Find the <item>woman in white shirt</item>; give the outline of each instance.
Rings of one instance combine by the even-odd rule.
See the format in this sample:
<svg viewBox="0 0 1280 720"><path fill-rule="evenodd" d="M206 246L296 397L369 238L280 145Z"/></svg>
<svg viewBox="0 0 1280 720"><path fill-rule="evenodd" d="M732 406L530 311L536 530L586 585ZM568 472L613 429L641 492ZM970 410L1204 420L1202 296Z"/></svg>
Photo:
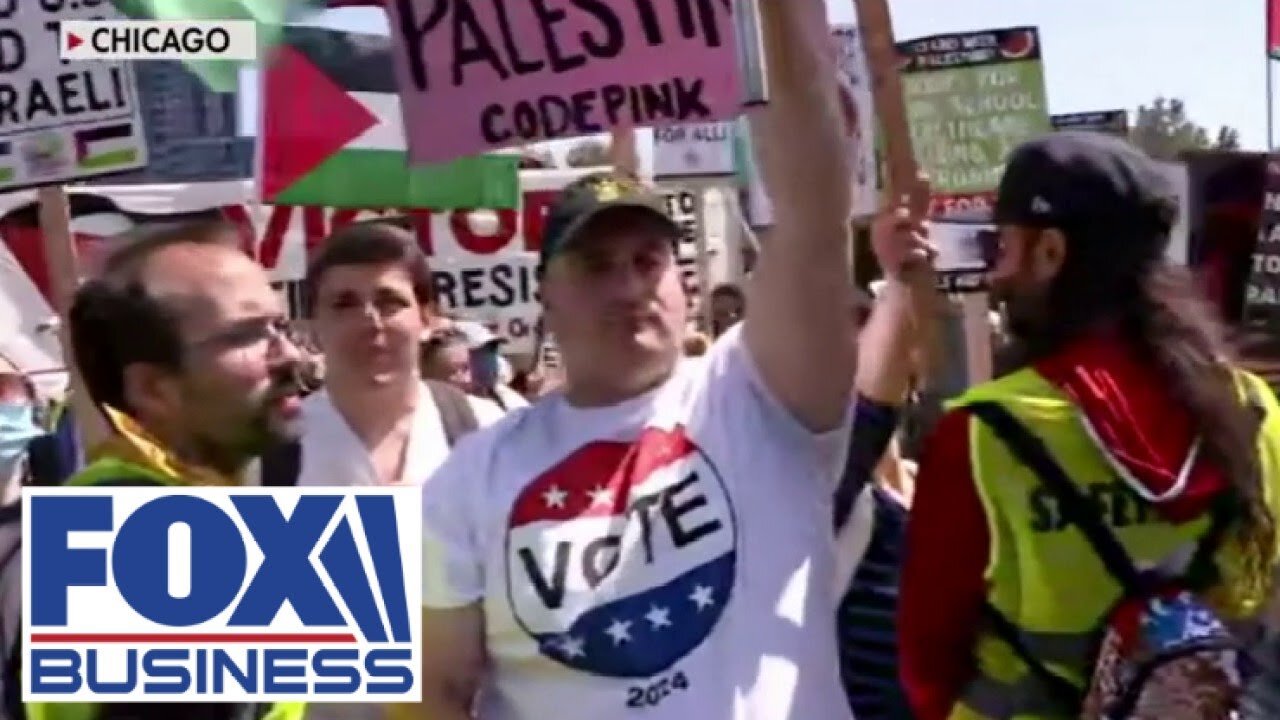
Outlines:
<svg viewBox="0 0 1280 720"><path fill-rule="evenodd" d="M494 404L466 395L442 383L423 383L418 366L419 339L433 316L434 294L428 262L409 232L386 222L352 224L332 234L311 260L304 285L305 299L311 318L310 325L326 358L325 388L304 401L300 485L361 485L421 483L445 460L454 435L496 421L503 414Z"/></svg>

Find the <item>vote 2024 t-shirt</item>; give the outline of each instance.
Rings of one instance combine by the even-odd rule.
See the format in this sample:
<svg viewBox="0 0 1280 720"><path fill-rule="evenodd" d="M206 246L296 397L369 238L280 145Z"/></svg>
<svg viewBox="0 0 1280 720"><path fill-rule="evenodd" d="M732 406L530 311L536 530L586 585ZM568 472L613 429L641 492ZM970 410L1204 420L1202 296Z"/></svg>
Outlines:
<svg viewBox="0 0 1280 720"><path fill-rule="evenodd" d="M425 487L424 603L431 608L455 608L479 602L483 605L489 666L479 706L481 720L603 720L632 717L713 720L846 720L851 717L838 680L832 593L831 493L844 453L848 429L816 436L801 428L765 389L735 329L723 337L703 359L685 361L662 388L614 407L577 409L554 394L465 439Z"/></svg>

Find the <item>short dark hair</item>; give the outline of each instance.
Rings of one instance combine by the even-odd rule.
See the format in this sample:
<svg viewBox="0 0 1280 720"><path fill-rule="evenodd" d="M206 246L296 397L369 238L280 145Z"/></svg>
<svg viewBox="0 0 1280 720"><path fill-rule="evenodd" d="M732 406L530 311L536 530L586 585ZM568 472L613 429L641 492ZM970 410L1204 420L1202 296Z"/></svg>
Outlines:
<svg viewBox="0 0 1280 720"><path fill-rule="evenodd" d="M141 228L122 237L125 243L108 256L98 277L83 284L76 292L69 313L69 331L75 361L90 397L95 404L111 406L127 413L132 412L125 397L124 369L135 363L149 363L176 370L182 369L183 347L177 316L173 309L151 295L143 283L142 272L148 259L166 248L181 245L214 245L234 248L235 228L226 222L202 220L193 222Z"/></svg>
<svg viewBox="0 0 1280 720"><path fill-rule="evenodd" d="M409 276L415 297L421 305L434 308L436 296L430 265L411 232L403 225L407 222L395 217L354 223L340 229L329 235L311 258L303 284L304 316L312 317L318 288L326 272L338 266L395 264L400 265Z"/></svg>

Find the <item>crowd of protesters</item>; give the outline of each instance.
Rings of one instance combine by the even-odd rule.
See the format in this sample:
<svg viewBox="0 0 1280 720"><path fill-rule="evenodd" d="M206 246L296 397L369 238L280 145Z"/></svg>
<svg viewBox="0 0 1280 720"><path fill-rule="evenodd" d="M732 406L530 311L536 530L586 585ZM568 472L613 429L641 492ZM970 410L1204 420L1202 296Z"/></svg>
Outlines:
<svg viewBox="0 0 1280 720"><path fill-rule="evenodd" d="M427 261L411 235L393 222L358 223L337 231L311 255L304 284L306 326L291 326L263 268L239 251L236 231L220 224L171 226L130 239L78 291L66 322L83 390L109 421L111 437L82 453L63 413L44 405L21 367L0 365L0 477L9 500L23 484L421 486L424 518L423 701L415 706L279 703L254 706L32 704L15 711L35 720L179 718L497 720L657 717L675 720L945 720L1112 716L1101 655L1124 662L1138 630L1115 623L1117 606L1140 618L1186 606L1206 627L1229 626L1244 654L1272 646L1272 575L1280 556L1280 408L1270 387L1234 365L1213 314L1188 276L1164 260L1176 211L1171 191L1146 155L1114 137L1066 132L1027 142L1012 153L993 208L999 239L989 283L1006 334L996 378L958 393L939 393L937 340L948 302L937 296L923 184L874 219L869 239L883 278L871 289L850 284L848 165L840 152L842 126L824 55L803 45L800 19L776 8L769 37L773 94L753 126L776 219L747 282L713 290L707 327L694 330L673 250L680 233L652 188L624 173L590 174L562 191L547 215L539 266L542 320L559 360L515 365L489 327L439 314ZM1221 663L1234 656L1202 644L1148 673L1154 690L1131 693L1128 717L1186 720L1275 716L1273 661L1245 678ZM949 395L934 412L929 395Z"/></svg>
<svg viewBox="0 0 1280 720"><path fill-rule="evenodd" d="M76 472L67 414L41 401L31 378L11 361L0 369L0 477L11 502L22 484L94 483L129 477L165 484L369 485L423 482L429 559L438 569L426 588L426 699L421 717L541 717L571 692L599 718L620 695L610 678L572 679L575 645L522 644L513 609L494 605L517 581L476 538L502 534L512 504L595 443L672 453L671 432L713 454L727 495L711 502L732 503L744 576L700 585L744 606L682 658L682 717L704 716L738 692L777 717L925 718L1061 716L1045 694L1027 690L1031 662L1008 652L984 617L994 607L1030 637L1078 635L1083 648L1120 593L1113 579L1065 532L1065 511L1037 491L1036 475L982 436L966 404L994 400L1032 426L1082 486L1110 476L1100 503L1126 551L1148 560L1163 558L1203 533L1201 519L1224 506L1235 512L1231 596L1221 611L1248 618L1266 605L1276 553L1274 465L1280 454L1271 390L1258 385L1263 424L1236 391L1255 382L1229 366L1211 314L1186 279L1160 259L1169 226L1142 155L1108 140L1063 134L1018 150L1000 196L1001 249L991 281L1012 337L1001 377L968 390L934 426L919 458L903 457L900 432L929 373L917 349L936 306L929 264L903 260L927 246L927 232L904 207L877 222L873 238L889 276L872 290L845 290L846 303L829 303L828 339L750 334L767 294L750 304L736 285L714 290L708 334L686 331L685 300L669 253L677 232L648 188L622 176L593 175L569 187L552 211L542 268L548 314L565 365L560 382L539 383L525 370L520 393L502 339L483 325L436 315L426 262L409 234L391 224L361 224L336 233L315 253L308 270L306 332L290 327L263 271L237 250L235 231L220 225L184 225L136 237L78 292L69 325L86 390L109 419L115 434ZM830 357L857 350L852 392L798 383L819 347ZM386 718L368 705L260 707L259 718ZM798 606L784 612L775 607L802 562L812 562ZM1043 658L1085 691L1089 677L1085 654L1071 668L1047 649ZM603 483L624 474L625 451L601 467L576 470ZM773 655L796 669L783 688L765 667ZM180 717L178 709L146 704L127 717ZM600 631L638 642L641 628L616 623ZM59 704L30 717L61 718L77 709ZM494 428L450 452L463 435ZM1069 556L1071 573L1046 572ZM92 717L126 717L114 705ZM476 474L476 467L504 468L501 475ZM767 249L758 272L770 281ZM616 661L643 662L643 652Z"/></svg>

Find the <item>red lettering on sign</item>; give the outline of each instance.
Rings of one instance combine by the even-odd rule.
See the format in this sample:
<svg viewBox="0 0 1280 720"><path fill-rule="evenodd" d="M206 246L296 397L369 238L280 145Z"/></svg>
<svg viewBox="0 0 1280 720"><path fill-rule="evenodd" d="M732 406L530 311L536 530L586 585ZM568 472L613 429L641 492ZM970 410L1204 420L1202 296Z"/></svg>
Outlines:
<svg viewBox="0 0 1280 720"><path fill-rule="evenodd" d="M456 211L451 213L449 218L450 226L459 246L464 250L474 254L485 255L493 254L505 248L514 237L517 231L517 216L515 210L504 209L495 211L498 219L498 227L495 235L485 235L474 233L468 221L469 211Z"/></svg>
<svg viewBox="0 0 1280 720"><path fill-rule="evenodd" d="M278 267L288 232L295 218L295 209L301 210L303 238L308 257L332 232L357 222L365 212L379 217L394 212L408 216L419 248L429 257L435 254L432 219L436 211L421 209L401 209L393 212L385 208L351 209L337 209L280 205L264 206L269 209L265 227L258 229L248 207L243 205L228 205L220 208L222 216L236 228L242 249L270 271ZM523 237L522 251L536 252L540 251L547 210L558 195L558 190L524 192L521 211L509 209L495 210L498 222L493 234L475 232L468 221L470 211L455 211L448 214L449 225L459 247L467 252L479 255L491 255L505 250L518 233Z"/></svg>

